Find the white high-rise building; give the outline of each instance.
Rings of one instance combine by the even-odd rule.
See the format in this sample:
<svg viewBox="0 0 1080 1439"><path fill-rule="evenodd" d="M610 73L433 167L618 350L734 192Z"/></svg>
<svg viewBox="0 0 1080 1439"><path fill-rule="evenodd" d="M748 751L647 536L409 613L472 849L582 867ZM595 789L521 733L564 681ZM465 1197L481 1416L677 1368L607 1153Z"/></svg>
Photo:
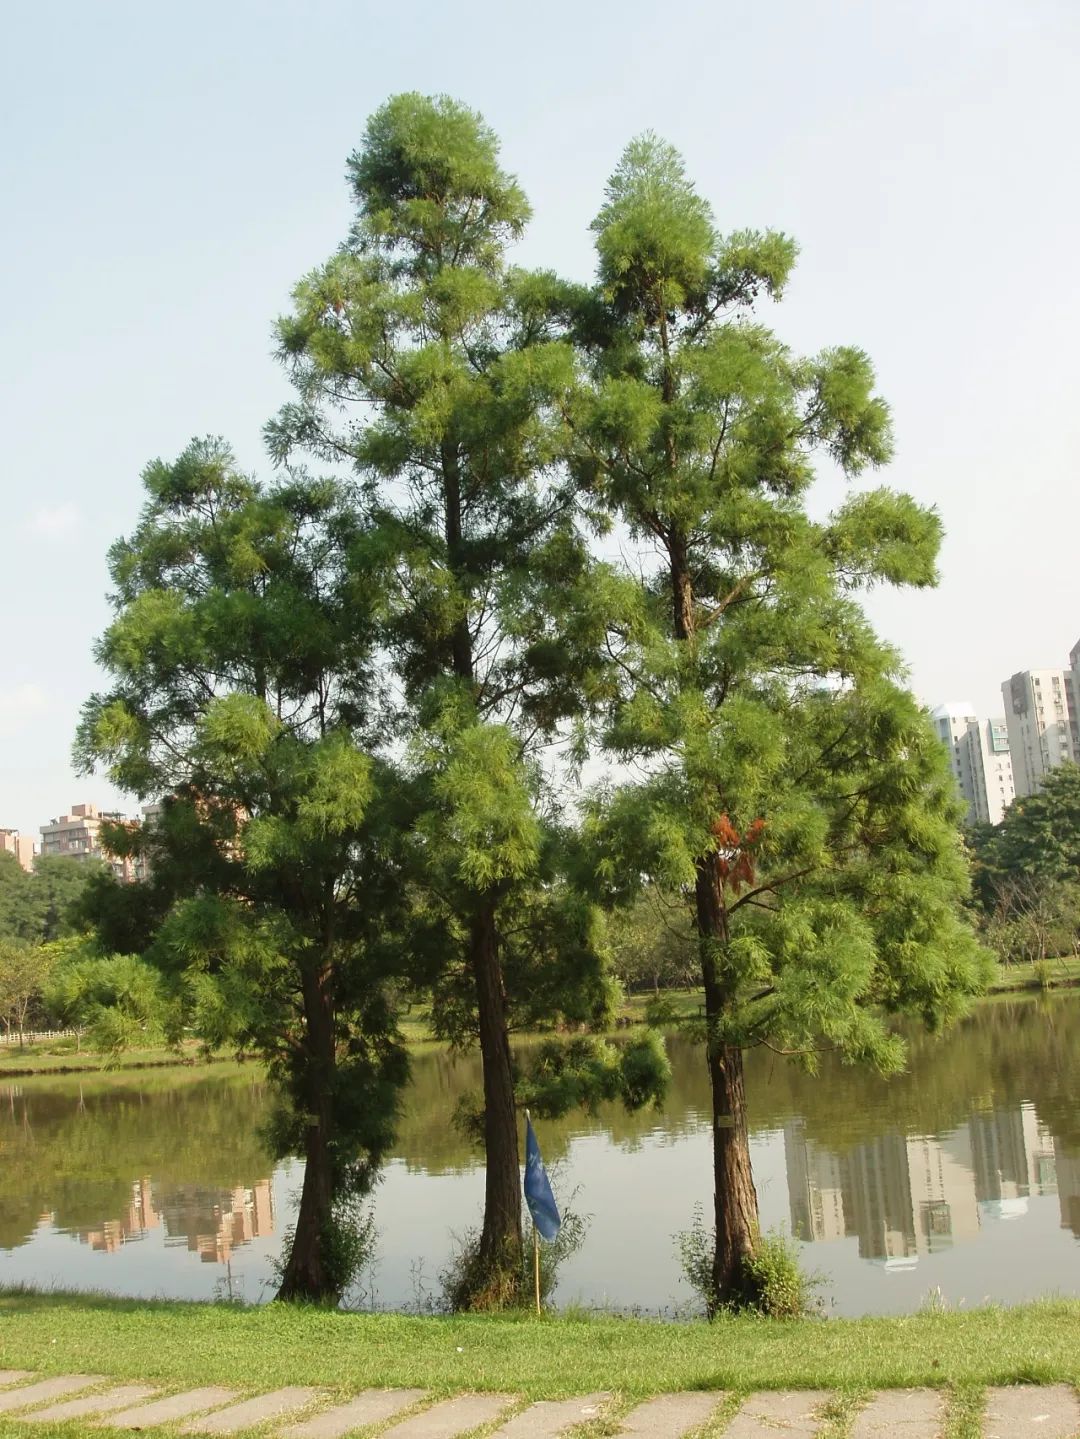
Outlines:
<svg viewBox="0 0 1080 1439"><path fill-rule="evenodd" d="M966 738L970 766L974 774L975 818L977 822L997 825L1015 796L1013 769L1006 719L1002 716L979 722L973 728L969 726Z"/></svg>
<svg viewBox="0 0 1080 1439"><path fill-rule="evenodd" d="M1080 657L1080 642L1072 652L1074 667L1069 669L1048 669L1018 672L1002 684L1015 790L1017 797L1033 793L1050 770L1063 763L1080 759L1080 733L1077 726L1077 680L1080 675L1074 664Z"/></svg>
<svg viewBox="0 0 1080 1439"><path fill-rule="evenodd" d="M997 824L1014 795L1012 768L1005 719L979 720L969 702L948 702L930 712L936 731L950 753L950 763L959 792L968 809L967 821Z"/></svg>

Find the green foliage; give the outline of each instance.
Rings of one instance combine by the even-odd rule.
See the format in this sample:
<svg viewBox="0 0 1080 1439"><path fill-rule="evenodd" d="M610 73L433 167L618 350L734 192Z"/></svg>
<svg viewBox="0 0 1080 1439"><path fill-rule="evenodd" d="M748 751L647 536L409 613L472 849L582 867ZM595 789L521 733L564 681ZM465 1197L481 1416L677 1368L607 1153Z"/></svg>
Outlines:
<svg viewBox="0 0 1080 1439"><path fill-rule="evenodd" d="M43 1007L63 1026L89 1032L91 1048L116 1059L125 1049L159 1043L169 1028L171 1006L161 972L138 956L121 954L101 957L85 942L68 942L56 956L43 988Z"/></svg>
<svg viewBox="0 0 1080 1439"><path fill-rule="evenodd" d="M48 977L53 958L46 946L29 944L21 939L0 938L0 1021L8 1035L17 1030L22 1045L28 1019L35 1001L39 1000Z"/></svg>
<svg viewBox="0 0 1080 1439"><path fill-rule="evenodd" d="M338 1198L329 1217L324 1221L320 1237L320 1250L323 1255L328 1277L326 1300L332 1308L337 1308L338 1296L345 1296L372 1262L378 1238L374 1214L358 1195L346 1194ZM283 1234L281 1255L270 1262L279 1287L286 1278L289 1258L295 1245L295 1226L290 1226Z"/></svg>
<svg viewBox="0 0 1080 1439"><path fill-rule="evenodd" d="M808 1276L800 1267L798 1252L794 1240L779 1232L772 1231L758 1237L754 1247L744 1264L748 1279L758 1297L756 1307L769 1318L792 1320L802 1318L814 1312L813 1291L819 1281L813 1276Z"/></svg>
<svg viewBox="0 0 1080 1439"><path fill-rule="evenodd" d="M608 920L608 941L612 969L626 989L632 991L648 987L656 991L664 987L683 987L695 981L698 970L697 946L684 896L677 893L665 893L654 885L647 885L627 904L613 911Z"/></svg>
<svg viewBox="0 0 1080 1439"><path fill-rule="evenodd" d="M541 1306L548 1306L557 1285L560 1268L583 1246L589 1227L589 1219L574 1208L576 1192L565 1198L559 1197L557 1168L549 1173L561 1217L560 1228L553 1242L540 1239L538 1251ZM475 1230L470 1230L458 1238L448 1263L439 1276L444 1308L452 1313L467 1307L478 1286L488 1281L480 1255L480 1234ZM485 1306L490 1310L534 1310L536 1289L534 1231L529 1220L520 1250L519 1269L515 1284L505 1286L499 1302Z"/></svg>
<svg viewBox="0 0 1080 1439"><path fill-rule="evenodd" d="M522 1102L543 1117L556 1117L576 1108L592 1108L601 1103L620 1100L629 1112L660 1102L663 1098L671 1073L662 1037L651 1030L622 1045L588 1035L565 1041L546 1041L530 1053L526 1069L517 1089Z"/></svg>
<svg viewBox="0 0 1080 1439"><path fill-rule="evenodd" d="M1080 881L1080 766L1068 762L1051 770L1033 794L1014 799L998 827L975 835L976 851L991 883L1007 878L1018 878L1045 881ZM983 887L984 904L989 898L988 886Z"/></svg>
<svg viewBox="0 0 1080 1439"><path fill-rule="evenodd" d="M351 558L365 532L343 486L295 470L269 490L240 473L223 441L195 441L173 465L155 461L143 474L148 500L135 535L110 551L117 616L98 645L98 655L115 686L86 705L76 750L85 767L103 763L115 783L145 796L164 795L160 817L134 830L112 829L108 837L116 852L141 855L151 875L146 884L122 887L101 880L88 892L83 907L102 945L119 942L144 952L166 979L170 996L168 1027L175 1034L186 1017L208 1045L253 1049L265 1058L280 1102L271 1130L278 1153L307 1152L302 1229L323 1255L293 1251L292 1293L324 1298L345 1270L336 1207L368 1189L389 1143L406 1063L386 985L403 966L397 776L375 753L385 718L372 662L377 633ZM143 1021L133 1001L105 1005L98 1023L113 1048L125 1044Z"/></svg>
<svg viewBox="0 0 1080 1439"><path fill-rule="evenodd" d="M752 1246L742 1261L739 1308L757 1312L771 1319L796 1320L817 1313L820 1306L813 1293L822 1283L821 1278L802 1269L795 1241L780 1231L770 1231L765 1234L757 1233ZM713 1265L716 1244L714 1231L706 1225L701 1207L695 1206L691 1226L674 1237L684 1277L703 1304L709 1317L714 1319L725 1312L725 1305L717 1303Z"/></svg>
<svg viewBox="0 0 1080 1439"><path fill-rule="evenodd" d="M432 986L435 1030L458 1045L481 1042L489 1101L501 1111L486 1137L488 1171L501 1174L503 1194L516 1185L517 1155L509 1140L514 1091L506 1033L524 1022L596 1024L611 1010L601 926L582 898L539 747L565 724L582 720L598 672L582 636L581 605L591 568L576 489L561 463L565 449L561 407L574 381L575 361L567 333L573 290L547 274L517 272L508 263L508 247L521 236L530 211L518 183L500 166L497 140L480 116L446 97L395 95L368 122L363 144L348 163L356 217L345 245L295 287L291 312L277 323L280 353L297 394L266 431L272 453L281 463L300 453L351 464L367 523L351 549L354 589L369 605L399 698L394 727L408 739L410 944L420 982ZM483 1263L503 1268L491 1292L517 1284L520 1235L506 1204L484 1229Z"/></svg>
<svg viewBox="0 0 1080 1439"><path fill-rule="evenodd" d="M37 856L31 873L24 871L13 855L2 853L0 857L0 937L20 939L29 943L47 943L71 936L79 931L78 909L88 886L109 873L107 866L95 859L77 859L64 856Z"/></svg>
<svg viewBox="0 0 1080 1439"><path fill-rule="evenodd" d="M889 459L891 424L867 355L853 347L832 347L809 359L796 356L759 321L755 302L780 298L795 250L783 235L741 233L723 239L673 149L649 135L627 147L595 223L599 282L577 307L576 331L585 372L565 407L573 473L580 487L639 543L639 575L612 567L595 589L605 609L587 599L582 628L595 636L597 668L609 659L605 682L594 686L600 741L614 759L637 762L642 779L595 794L585 820L601 892L612 905L632 903L644 884L684 897L695 930L717 1116L736 1129L732 1143L717 1141L717 1211L734 1204L746 1232L717 1224L726 1247L711 1269L714 1301L755 1286L738 1268L749 1247L754 1202L739 1075L743 1050L765 1045L814 1066L822 1049L890 1073L903 1065L903 1046L887 1020L902 1011L936 1027L953 1019L986 983L988 962L960 913L968 883L945 756L904 682L900 659L872 634L858 592L877 583L924 586L935 582L941 520L910 497L878 489L851 498L830 516L817 517L810 501L818 463L833 463L850 478Z"/></svg>

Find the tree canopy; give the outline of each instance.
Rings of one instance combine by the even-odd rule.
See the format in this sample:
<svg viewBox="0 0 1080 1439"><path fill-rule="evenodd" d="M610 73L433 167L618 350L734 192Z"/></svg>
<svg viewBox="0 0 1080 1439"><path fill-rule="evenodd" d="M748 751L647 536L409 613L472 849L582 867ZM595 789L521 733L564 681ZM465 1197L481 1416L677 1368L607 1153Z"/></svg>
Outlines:
<svg viewBox="0 0 1080 1439"><path fill-rule="evenodd" d="M530 1020L602 1023L611 1002L597 917L571 880L557 798L546 779L537 747L584 710L582 652L559 627L567 593L584 584L591 561L562 459L562 428L553 400L574 372L572 354L562 337L558 285L547 276L513 270L506 255L530 216L520 185L499 164L497 139L479 116L450 99L407 94L394 97L374 115L348 169L357 218L340 252L296 287L293 311L278 323L281 352L299 396L268 429L271 451L282 462L298 451L352 465L368 524L355 562L378 597L382 641L401 697L398 719L418 806L414 822L415 947L429 961L436 1031L457 1043L479 1042L484 1070L485 1213L476 1265L464 1267L460 1303L496 1303L515 1296L522 1271L518 1136L510 1030Z"/></svg>
<svg viewBox="0 0 1080 1439"><path fill-rule="evenodd" d="M795 356L755 316L756 305L780 298L796 254L788 238L771 232L721 235L672 147L648 135L627 147L595 223L599 282L580 300L578 332L589 379L568 401L573 473L641 545L641 572L615 566L590 591L590 617L619 683L603 714L602 742L610 758L639 763L646 777L602 793L593 805L589 834L611 893L634 892L643 876L686 895L697 929L714 1105L715 1251L712 1292L717 1303L746 1298L757 1219L746 1131L741 1052L759 1044L812 1060L822 1046L887 1071L899 1067L904 1049L887 1024L890 1012L912 1012L934 1027L956 1015L983 981L983 956L957 910L968 885L945 756L904 682L899 658L875 637L859 603L859 591L877 583L922 586L933 583L941 521L907 496L879 488L854 495L826 520L813 518L808 504L818 462L831 462L852 477L890 457L889 418L865 353L841 346L807 359Z"/></svg>
<svg viewBox="0 0 1080 1439"><path fill-rule="evenodd" d="M888 1073L904 1061L891 1016L912 1013L933 1029L955 1017L984 981L985 961L961 913L968 878L946 756L906 685L900 658L872 632L860 600L867 587L933 585L942 526L935 511L883 486L859 491L822 517L813 486L823 464L853 480L890 459L891 424L867 355L850 345L797 356L762 322L764 307L781 299L796 256L793 241L775 231L722 233L672 147L648 134L626 148L595 222L597 281L580 286L509 263L530 211L483 118L449 98L400 94L375 112L348 167L355 221L339 252L300 282L276 335L296 396L265 431L280 478L269 488L242 474L222 441L195 441L176 462L148 466L143 520L111 553L115 616L97 651L113 687L86 705L78 753L136 795L165 797L154 825L109 830L116 852L143 854L150 878L127 892L99 877L83 902L106 949L146 951L168 980L177 1008L213 1044L252 1044L266 1056L280 1101L277 1148L306 1154L304 1189L282 1297L336 1297L355 1255L345 1214L386 1153L405 1065L393 1008L401 985L430 994L438 1034L481 1049L486 1180L483 1230L454 1298L460 1305L512 1302L521 1286L522 1240L517 1104L526 1096L550 1113L605 1097L643 1106L663 1090L667 1061L655 1036L617 1051L600 1036L614 1002L613 949L662 944L645 906L662 899L673 965L697 964L714 1112L714 1304L753 1301L758 1209L749 1160L743 1053L765 1046L813 1065L823 1050ZM509 1036L523 1025L594 1030L539 1046L528 1074L516 1068ZM580 805L571 784L593 747L608 779ZM625 540L621 561L599 561L594 535ZM312 478L299 461L329 465L334 477Z"/></svg>
<svg viewBox="0 0 1080 1439"><path fill-rule="evenodd" d="M359 526L338 485L296 473L270 490L241 474L222 441L198 441L173 464L155 462L143 474L148 500L136 532L111 550L116 615L97 651L115 686L86 704L78 748L85 765L103 761L115 783L142 796L165 795L160 820L137 829L113 827L109 839L117 853L142 853L152 873L147 887L99 887L95 898L105 925L136 935L143 926L150 956L172 980L183 1009L208 1044L251 1046L266 1057L279 1101L273 1136L278 1153L305 1153L305 1177L295 1236L282 1281L283 1297L335 1298L349 1281L349 1203L367 1191L389 1139L406 1064L386 983L397 960L394 920L399 907L395 833L389 824L397 784L389 765L373 756L370 741L380 722L380 685L373 671L367 611L348 556ZM133 907L137 923L118 922Z"/></svg>

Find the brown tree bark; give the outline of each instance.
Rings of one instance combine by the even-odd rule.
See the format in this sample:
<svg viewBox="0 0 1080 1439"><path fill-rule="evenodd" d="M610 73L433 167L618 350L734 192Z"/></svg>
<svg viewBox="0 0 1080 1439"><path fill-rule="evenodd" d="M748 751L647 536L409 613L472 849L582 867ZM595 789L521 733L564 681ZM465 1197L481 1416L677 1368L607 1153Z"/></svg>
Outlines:
<svg viewBox="0 0 1080 1439"><path fill-rule="evenodd" d="M339 1280L327 1263L326 1242L333 1216L334 1199L333 1132L333 1086L336 1057L330 963L326 962L305 970L303 977L303 997L306 1027L302 1096L307 1122L305 1141L305 1172L291 1250L287 1260L277 1298L284 1301L336 1302L341 1297Z"/></svg>
<svg viewBox="0 0 1080 1439"><path fill-rule="evenodd" d="M522 1250L519 1150L504 984L499 951L495 894L482 895L470 922L469 961L476 987L478 1022L484 1086L485 1204L480 1245L463 1288L456 1297L468 1308L500 1307L515 1298L520 1282ZM441 447L445 507L444 528L448 566L460 581L464 573L461 476L460 459L456 445L448 438ZM450 643L450 661L454 675L475 685L473 641L466 613L455 624Z"/></svg>
<svg viewBox="0 0 1080 1439"><path fill-rule="evenodd" d="M471 924L470 953L476 987L484 1092L484 1134L486 1159L484 1219L469 1307L500 1307L516 1298L522 1271L522 1220L517 1119L502 970L499 955L494 896L485 896Z"/></svg>
<svg viewBox="0 0 1080 1439"><path fill-rule="evenodd" d="M729 938L717 854L709 855L698 860L695 896L707 1025L707 1057L712 1103L715 1247L713 1259L710 1313L723 1304L739 1305L755 1297L744 1262L753 1249L759 1225L758 1203L752 1175L745 1096L742 1048L717 1041L715 1025L722 1017L729 1001L722 976L717 971L716 950Z"/></svg>

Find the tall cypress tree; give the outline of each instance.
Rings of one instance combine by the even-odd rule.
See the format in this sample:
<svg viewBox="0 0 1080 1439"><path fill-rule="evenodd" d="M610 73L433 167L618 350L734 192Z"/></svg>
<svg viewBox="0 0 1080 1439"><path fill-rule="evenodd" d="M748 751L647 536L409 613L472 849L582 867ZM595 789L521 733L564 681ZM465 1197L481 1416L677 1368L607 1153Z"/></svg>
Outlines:
<svg viewBox="0 0 1080 1439"><path fill-rule="evenodd" d="M571 884L557 805L546 786L536 746L582 709L590 673L557 625L566 597L588 573L588 554L560 464L561 426L550 402L572 375L573 353L557 332L561 288L549 277L510 270L506 255L530 213L519 184L499 166L497 141L479 116L448 99L406 94L391 99L369 122L363 146L348 162L356 221L342 251L296 287L293 312L279 322L280 345L299 395L268 430L271 447L282 461L297 448L351 464L368 524L352 558L358 579L383 596L383 640L399 685L401 729L419 798L413 838L419 903L418 947L428 958L438 1032L458 1042L478 1041L483 1063L486 1182L484 1220L477 1253L455 1297L463 1305L501 1304L515 1297L521 1277L521 1192L511 1028L530 1019L600 1022L610 1001L593 911Z"/></svg>
<svg viewBox="0 0 1080 1439"><path fill-rule="evenodd" d="M304 1183L278 1297L336 1302L360 1257L351 1205L368 1191L393 1134L398 1095L408 1073L388 983L398 963L402 880L394 772L377 755L382 726L370 615L356 593L348 560L358 523L338 484L295 474L269 491L239 472L226 445L194 442L174 464L153 463L144 474L147 502L135 532L110 550L115 615L96 651L112 685L85 705L76 752L85 770L101 764L118 786L143 798L165 798L159 820L139 828L109 827L111 849L144 857L151 874L143 884L117 885L109 874L92 886L82 906L106 946L145 951L172 979L178 1012L209 1044L253 1049L264 1057L278 1100L272 1141L279 1155L304 1154Z"/></svg>
<svg viewBox="0 0 1080 1439"><path fill-rule="evenodd" d="M565 404L576 447L575 475L625 524L642 549L642 576L613 572L590 589L591 615L620 683L603 732L609 755L641 765L647 777L601 798L591 816L600 870L613 893L632 890L645 876L685 894L697 930L713 1108L715 1227L711 1304L755 1302L752 1256L759 1222L747 1133L742 1054L764 1045L812 1064L823 1048L888 1071L904 1060L888 1016L902 1010L936 1026L952 1017L982 984L985 960L958 913L966 879L946 758L903 680L899 659L873 633L859 605L858 589L880 583L921 586L934 583L939 517L904 495L878 488L853 496L828 519L812 519L809 502L818 458L854 476L890 457L889 416L864 353L841 347L807 360L793 355L753 315L758 297L779 298L795 259L792 242L775 233L721 235L674 149L650 136L628 146L595 223L600 281L579 306L579 333L590 382Z"/></svg>

